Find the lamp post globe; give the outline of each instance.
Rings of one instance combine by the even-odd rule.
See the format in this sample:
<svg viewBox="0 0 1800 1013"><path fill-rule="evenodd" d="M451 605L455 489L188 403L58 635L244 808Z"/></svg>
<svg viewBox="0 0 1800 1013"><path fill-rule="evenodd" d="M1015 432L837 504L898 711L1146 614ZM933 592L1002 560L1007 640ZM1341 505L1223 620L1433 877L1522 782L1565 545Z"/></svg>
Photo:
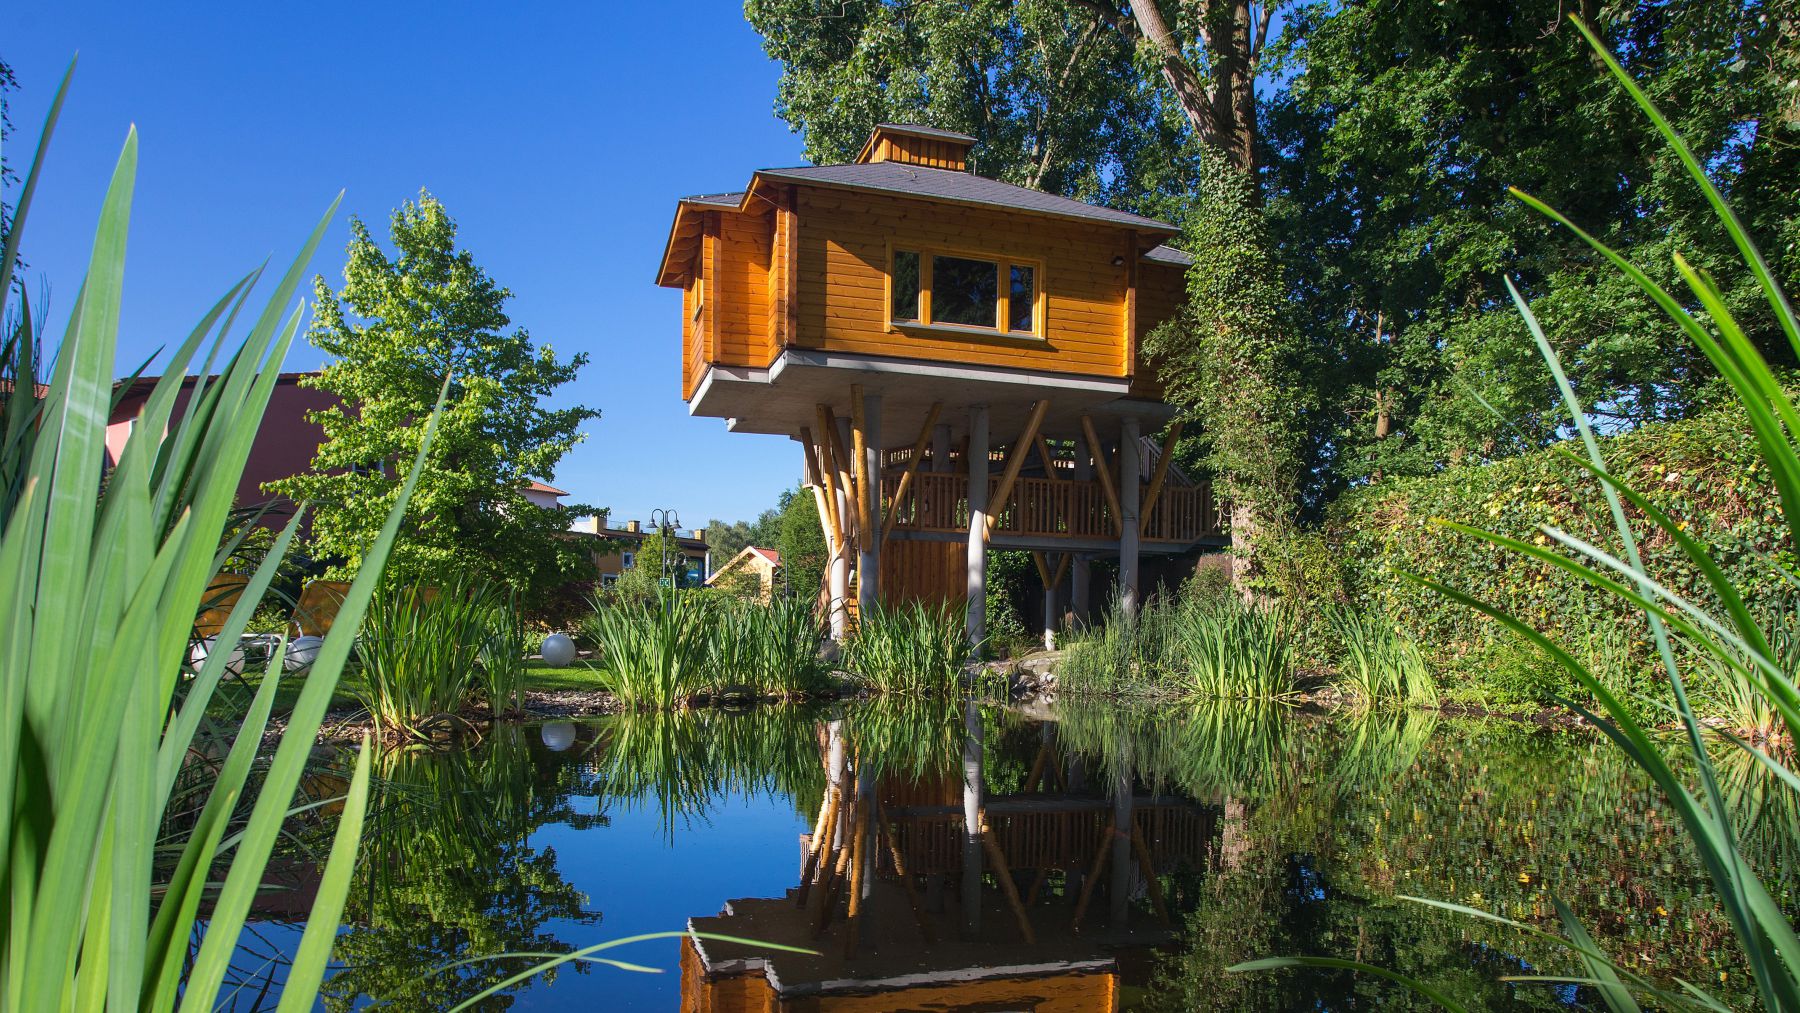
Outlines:
<svg viewBox="0 0 1800 1013"><path fill-rule="evenodd" d="M576 657L576 645L570 637L557 632L545 638L540 651L542 659L547 666L558 668L566 667L572 664Z"/></svg>
<svg viewBox="0 0 1800 1013"><path fill-rule="evenodd" d="M283 659L283 668L288 671L297 671L309 667L315 663L323 643L323 637L304 635L293 639L289 644Z"/></svg>

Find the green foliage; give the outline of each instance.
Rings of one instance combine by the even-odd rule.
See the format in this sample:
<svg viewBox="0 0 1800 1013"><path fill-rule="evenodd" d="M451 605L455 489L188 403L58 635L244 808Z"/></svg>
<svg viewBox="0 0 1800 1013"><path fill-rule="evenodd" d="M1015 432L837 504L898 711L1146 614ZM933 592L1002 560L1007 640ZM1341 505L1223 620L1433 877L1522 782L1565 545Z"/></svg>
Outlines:
<svg viewBox="0 0 1800 1013"><path fill-rule="evenodd" d="M1588 417L1601 429L1688 416L1724 396L1715 368L1664 321L1652 300L1579 241L1506 196L1512 185L1574 215L1614 248L1627 249L1665 286L1678 284L1674 250L1720 279L1726 301L1765 353L1792 360L1754 279L1730 268L1736 254L1677 159L1657 157L1656 130L1607 79L1556 0L1529 0L1499 8L1469 1L1355 2L1289 7L1273 60L1288 71L1263 107L1272 157L1265 177L1271 230L1294 285L1293 311L1317 354L1307 382L1322 397L1309 425L1315 496L1329 496L1369 477L1428 474L1449 463L1491 460L1560 439L1567 419L1552 377L1520 335L1502 280L1510 277L1531 300L1571 377L1585 391ZM1793 23L1765 3L1674 0L1654 5L1583 5L1583 15L1671 115L1789 282L1800 268L1795 192L1800 159L1791 80L1775 54L1792 51Z"/></svg>
<svg viewBox="0 0 1800 1013"><path fill-rule="evenodd" d="M862 609L857 617L854 630L844 646L845 668L883 694L925 695L951 693L961 686L963 664L968 654L964 621L958 610L948 605L915 602L895 604L880 603Z"/></svg>
<svg viewBox="0 0 1800 1013"><path fill-rule="evenodd" d="M1191 150L1184 148L1185 120L1160 100L1161 71L1137 55L1122 33L1083 4L1066 0L1024 0L1004 3L851 5L824 17L813 0L748 0L744 16L763 38L764 52L783 65L775 111L804 136L806 157L817 163L850 161L878 122L920 122L977 136L974 167L984 175L1084 199L1106 201L1144 209L1161 195L1187 193L1195 166Z"/></svg>
<svg viewBox="0 0 1800 1013"><path fill-rule="evenodd" d="M811 496L802 489L783 491L777 506L761 512L754 521L725 522L717 519L709 520L706 525L707 541L712 550L715 565L722 565L739 554L747 546L773 548L777 546L783 515L791 500L798 495Z"/></svg>
<svg viewBox="0 0 1800 1013"><path fill-rule="evenodd" d="M1248 577L1258 572L1261 542L1280 537L1292 521L1301 469L1307 389L1302 377L1306 339L1287 317L1289 294L1253 179L1210 155L1184 234L1191 248L1206 251L1189 270L1187 307L1147 335L1143 348L1165 385L1166 397L1203 429L1198 442L1202 467L1214 476L1216 488L1233 503L1233 536Z"/></svg>
<svg viewBox="0 0 1800 1013"><path fill-rule="evenodd" d="M1133 615L1115 603L1105 623L1070 637L1058 675L1059 690L1073 694L1162 695L1197 698L1273 700L1295 693L1294 620L1288 609L1247 604L1234 597L1208 598L1189 596L1178 599L1154 598Z"/></svg>
<svg viewBox="0 0 1800 1013"><path fill-rule="evenodd" d="M791 594L809 599L820 591L830 558L813 494L797 491L782 504L775 543L786 578L785 583Z"/></svg>
<svg viewBox="0 0 1800 1013"><path fill-rule="evenodd" d="M1028 586L1033 580L1034 567L1029 551L990 550L987 556L986 593L984 604L985 637L982 645L985 656L993 657L1022 655L1040 647L1041 643L1030 631L1023 617Z"/></svg>
<svg viewBox="0 0 1800 1013"><path fill-rule="evenodd" d="M391 547L411 488L404 487L366 551L368 566L344 599L338 628L326 639L269 757L258 759L282 668L279 650L255 698L233 726L218 729L205 719L231 652L214 650L198 667L187 664L194 621L220 564L220 547L240 478L301 316L294 294L336 206L326 212L235 349L226 334L261 271L238 281L171 351L166 368L104 483L102 469L137 161L137 135L128 133L101 207L91 257L41 404L35 404L36 358L16 371L0 453L0 488L8 497L0 540L0 826L9 901L0 934L0 993L8 1010L207 1008L226 1000L221 990L365 607ZM343 813L320 873L311 918L289 965L281 1009L304 1009L314 999L344 902L367 801L369 766L365 748L345 784ZM4 318L22 229L69 79L63 78L0 256L0 320ZM277 537L223 626L220 641L234 643L261 602L299 525L297 518ZM185 373L203 362L219 370L193 386L180 419L172 418ZM17 350L37 347L36 323L22 311L7 339ZM428 421L419 446L430 447Z"/></svg>
<svg viewBox="0 0 1800 1013"><path fill-rule="evenodd" d="M377 764L370 832L345 922L332 953L339 969L321 989L324 1007L335 1012L359 1009L370 999L397 1010L444 1010L536 962L532 955L573 949L555 934L562 925L596 925L602 916L561 872L556 851L529 843L532 831L548 823L565 823L576 829L604 827L606 818L582 812L582 797L598 794L598 785L556 764L534 760L529 742L536 728L501 723L477 743L446 751L398 747L382 754ZM474 957L488 958L454 967L451 962ZM542 976L546 985L556 979L554 970Z"/></svg>
<svg viewBox="0 0 1800 1013"><path fill-rule="evenodd" d="M1770 724L1788 744L1800 733L1800 691L1746 593L1684 521L1659 508L1641 486L1613 472L1556 351L1524 296L1508 288L1576 426L1581 448L1567 459L1595 479L1612 527L1609 547L1577 537L1555 522L1542 524L1541 541L1514 538L1452 521L1448 527L1501 549L1511 558L1549 564L1644 617L1682 734L1676 750L1652 736L1627 703L1617 698L1594 671L1527 617L1444 582L1426 582L1433 590L1496 621L1555 660L1596 702L1585 714L1653 783L1696 855L1731 931L1727 946L1741 956L1762 1008L1800 1007L1800 945L1791 916L1742 848L1727 784L1708 746L1712 734L1690 702L1688 676L1698 667L1687 655L1698 657L1719 678L1739 681L1741 694L1779 717ZM1677 252L1671 259L1689 294L1704 309L1697 316L1635 264L1538 199L1519 193L1520 200L1571 230L1657 304L1731 387L1782 507L1780 533L1791 546L1800 525L1800 450L1794 442L1800 414L1718 285ZM1738 284L1759 294L1794 352L1800 352L1800 324L1782 288L1699 158L1596 36L1576 21L1595 53L1655 127L1717 217L1717 225L1738 251L1747 277ZM1564 934L1552 937L1578 956L1586 977L1602 980L1609 1008L1635 1009L1638 994L1659 1006L1720 1008L1719 1002L1685 982L1679 990L1660 987L1630 963L1620 964L1595 944L1577 917L1553 897ZM1666 539L1702 577L1703 595L1691 595L1659 581L1645 550ZM1726 747L1745 748L1772 781L1793 792L1800 781L1782 759L1729 735ZM1426 899L1427 904L1482 917L1491 916L1468 907Z"/></svg>
<svg viewBox="0 0 1800 1013"><path fill-rule="evenodd" d="M1438 690L1424 653L1418 644L1400 635L1389 620L1377 613L1341 607L1332 611L1329 621L1341 650L1337 671L1339 685L1352 694L1365 706L1404 704L1431 706L1438 702Z"/></svg>
<svg viewBox="0 0 1800 1013"><path fill-rule="evenodd" d="M759 695L817 694L830 690L829 667L819 657L824 632L810 600L778 596L766 603L756 598L727 595L716 598L709 608L713 618L708 627L708 659L715 687L744 686Z"/></svg>
<svg viewBox="0 0 1800 1013"><path fill-rule="evenodd" d="M310 543L314 556L335 561L334 575L357 573L364 546L392 503L420 442L425 418L446 376L451 377L440 439L423 472L393 569L404 579L418 579L449 567L470 568L488 579L507 583L528 599L588 572L586 554L578 544L561 536L585 506L550 509L529 504L523 493L532 477L547 477L581 437L579 427L599 413L586 407L548 408L543 402L576 377L585 355L559 361L548 347L535 346L524 329L512 329L503 307L511 293L494 282L456 242L456 225L438 200L424 192L391 216L394 256L389 258L363 223L353 217L343 289L335 294L321 277L315 280L316 317L307 335L314 345L334 359L310 385L342 397L344 404L309 415L326 433L309 473L269 484L269 491L316 504Z"/></svg>
<svg viewBox="0 0 1800 1013"><path fill-rule="evenodd" d="M1553 447L1482 466L1453 468L1437 476L1388 480L1344 496L1327 517L1326 534L1358 610L1390 616L1407 639L1430 645L1450 690L1491 691L1500 703L1545 702L1580 691L1549 658L1532 648L1520 648L1508 633L1410 579L1409 574L1450 584L1526 620L1557 640L1589 650L1592 631L1601 628L1623 631L1626 643L1613 646L1621 669L1651 670L1650 631L1632 604L1585 584L1548 561L1528 558L1441 525L1439 519L1479 519L1486 530L1543 547L1552 540L1539 526L1548 523L1592 544L1618 546L1608 520L1592 509L1598 486L1561 448ZM1608 471L1678 519L1687 535L1710 547L1712 556L1747 599L1768 602L1786 597L1782 570L1800 563L1781 517L1779 497L1760 458L1744 411L1729 406L1683 421L1648 425L1603 442ZM1711 593L1699 564L1673 538L1657 537L1639 546L1646 566L1657 580L1677 593L1706 600ZM1669 703L1666 687L1653 680L1642 688ZM1641 523L1644 513L1628 505L1627 514Z"/></svg>
<svg viewBox="0 0 1800 1013"><path fill-rule="evenodd" d="M596 649L595 668L603 684L628 708L664 708L688 700L709 688L711 672L708 662L710 611L695 594L669 591L646 604L630 600L596 602L583 627L584 636Z"/></svg>
<svg viewBox="0 0 1800 1013"><path fill-rule="evenodd" d="M455 725L471 696L480 691L493 715L507 714L520 708L524 675L524 631L511 589L462 572L448 573L430 585L391 579L370 604L356 647L362 670L359 694L366 708L382 726L422 740Z"/></svg>

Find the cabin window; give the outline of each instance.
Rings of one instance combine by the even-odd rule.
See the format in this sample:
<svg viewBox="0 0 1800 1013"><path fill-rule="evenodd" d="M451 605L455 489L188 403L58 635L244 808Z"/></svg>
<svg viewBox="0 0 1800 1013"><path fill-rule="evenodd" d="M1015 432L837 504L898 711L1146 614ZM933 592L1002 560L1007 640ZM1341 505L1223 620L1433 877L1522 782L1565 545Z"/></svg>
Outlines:
<svg viewBox="0 0 1800 1013"><path fill-rule="evenodd" d="M1036 336L1042 332L1039 309L1040 267L1029 263L895 248L893 252L890 279L890 323L926 327L936 326L983 330L1018 336Z"/></svg>
<svg viewBox="0 0 1800 1013"><path fill-rule="evenodd" d="M1011 332L1035 333L1035 270L1032 266L1015 264L1010 266L1010 288L1008 302L1009 313L1008 328Z"/></svg>
<svg viewBox="0 0 1800 1013"><path fill-rule="evenodd" d="M999 265L994 262L947 256L934 256L932 273L932 323L995 328L997 318Z"/></svg>
<svg viewBox="0 0 1800 1013"><path fill-rule="evenodd" d="M891 319L898 322L915 322L920 319L919 306L921 288L920 269L921 256L917 251L894 250L893 269L891 288Z"/></svg>

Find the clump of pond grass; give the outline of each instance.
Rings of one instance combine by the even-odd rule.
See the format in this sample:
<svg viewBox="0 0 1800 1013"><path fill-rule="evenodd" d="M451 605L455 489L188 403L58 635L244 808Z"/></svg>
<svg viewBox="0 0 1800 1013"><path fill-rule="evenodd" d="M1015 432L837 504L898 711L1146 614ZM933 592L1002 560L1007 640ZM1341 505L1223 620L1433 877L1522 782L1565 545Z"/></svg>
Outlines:
<svg viewBox="0 0 1800 1013"><path fill-rule="evenodd" d="M905 693L918 694L951 692L960 686L963 664L968 655L963 619L951 605L918 603L876 604L861 610L845 649L846 667L872 688L884 693Z"/></svg>
<svg viewBox="0 0 1800 1013"><path fill-rule="evenodd" d="M798 598L777 598L766 603L750 597L726 596L712 602L713 621L709 624L708 655L716 687L746 686L758 695L802 695L820 693L830 688L829 668L818 653L825 632L811 601Z"/></svg>
<svg viewBox="0 0 1800 1013"><path fill-rule="evenodd" d="M1438 702L1438 687L1423 652L1417 643L1399 634L1384 616L1345 607L1332 610L1328 620L1339 647L1338 680L1341 687L1366 706L1397 704L1428 706Z"/></svg>
<svg viewBox="0 0 1800 1013"><path fill-rule="evenodd" d="M1294 651L1294 625L1288 611L1281 606L1265 607L1232 600L1174 608L1167 652L1171 664L1187 693L1214 698L1270 700L1292 695L1297 690Z"/></svg>
<svg viewBox="0 0 1800 1013"><path fill-rule="evenodd" d="M379 724L413 737L427 737L460 721L459 714L478 691L496 714L516 706L523 682L523 628L511 594L496 586L458 572L433 581L391 582L372 599L356 647L362 670L359 697Z"/></svg>
<svg viewBox="0 0 1800 1013"><path fill-rule="evenodd" d="M583 632L596 649L594 666L603 684L629 708L667 707L699 695L711 685L708 659L710 611L701 599L667 590L651 605L633 601L599 602L583 624Z"/></svg>
<svg viewBox="0 0 1800 1013"><path fill-rule="evenodd" d="M1066 692L1111 695L1161 695L1243 699L1279 699L1295 692L1294 625L1286 610L1247 604L1235 599L1158 598L1146 604L1134 615L1115 602L1105 623L1072 637L1058 670L1059 688Z"/></svg>

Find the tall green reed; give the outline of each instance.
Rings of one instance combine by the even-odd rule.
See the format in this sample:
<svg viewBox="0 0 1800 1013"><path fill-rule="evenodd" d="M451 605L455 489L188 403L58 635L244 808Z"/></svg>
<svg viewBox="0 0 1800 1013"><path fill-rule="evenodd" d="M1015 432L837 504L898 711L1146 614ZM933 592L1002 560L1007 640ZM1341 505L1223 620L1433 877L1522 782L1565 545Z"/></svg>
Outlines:
<svg viewBox="0 0 1800 1013"><path fill-rule="evenodd" d="M491 710L497 714L516 707L523 680L524 632L510 593L502 587L465 574L446 574L432 582L390 582L371 601L356 648L363 672L358 688L361 700L381 725L421 739L462 724L460 714L477 691L484 693Z"/></svg>
<svg viewBox="0 0 1800 1013"><path fill-rule="evenodd" d="M1327 619L1339 647L1338 682L1363 705L1402 704L1428 706L1438 702L1438 688L1422 650L1416 643L1400 635L1385 617L1346 607L1332 609Z"/></svg>
<svg viewBox="0 0 1800 1013"><path fill-rule="evenodd" d="M596 601L594 611L584 622L583 633L596 648L594 667L604 685L630 708L667 707L698 695L711 686L708 645L710 609L694 595L665 590L658 604L647 606L628 601Z"/></svg>
<svg viewBox="0 0 1800 1013"><path fill-rule="evenodd" d="M232 652L216 651L183 678L193 624L218 568L232 500L302 311L294 302L308 262L337 206L332 203L235 349L227 338L261 270L235 283L173 351L113 469L102 477L138 142L130 131L105 194L88 267L41 403L35 399L37 322L23 304L8 338L15 384L1 406L0 488L6 499L0 547L0 827L9 895L0 947L0 1006L14 1010L210 1008L214 1006L354 635L392 546L435 426L435 414L408 478L343 605L338 628L325 640L255 790L248 787L281 676L284 644L230 740L199 810L182 819L182 832L159 842L176 786L196 749L206 752L204 715ZM357 761L309 920L290 965L280 1010L311 1008L339 922L367 802L369 762L366 744ZM0 259L0 320L4 318L19 243L69 78L65 76L53 102ZM297 515L282 531L223 626L221 642L236 642L264 595L301 522ZM176 398L195 365L200 374L178 419Z"/></svg>
<svg viewBox="0 0 1800 1013"><path fill-rule="evenodd" d="M845 666L872 688L883 693L928 694L953 692L961 686L963 665L968 653L962 617L950 605L917 602L893 604L880 603L861 609L845 648Z"/></svg>
<svg viewBox="0 0 1800 1013"><path fill-rule="evenodd" d="M1423 584L1496 620L1553 658L1597 703L1568 702L1650 777L1678 820L1717 897L1764 1009L1800 1010L1800 934L1744 853L1737 819L1709 742L1721 740L1767 772L1789 794L1800 790L1800 780L1788 763L1736 734L1713 735L1695 714L1688 688L1695 666L1682 656L1697 651L1716 674L1779 715L1774 729L1791 743L1800 724L1800 690L1756 611L1688 527L1643 493L1614 478L1557 354L1522 295L1512 288L1513 299L1555 381L1579 436L1582 454L1569 453L1569 463L1590 475L1614 522L1616 546L1593 545L1552 525L1541 526L1547 546L1501 536L1454 522L1448 528L1556 567L1584 583L1625 600L1644 614L1681 733L1677 758L1583 660L1517 617L1456 589L1425 580ZM1711 279L1676 253L1674 263L1697 313L1633 263L1539 200L1514 190L1515 195L1589 244L1650 297L1707 358L1744 410L1763 463L1779 493L1788 539L1800 539L1800 412ZM1586 974L1577 980L1592 987L1614 1013L1639 1009L1640 997L1665 1008L1723 1008L1693 982L1672 991L1608 955L1562 902L1556 903L1562 936L1460 905L1420 898L1408 898L1556 940L1574 952ZM1700 161L1585 23L1573 18L1595 52L1661 134L1702 192L1763 293L1769 309L1796 355L1800 353L1800 320L1761 255ZM1673 591L1646 568L1638 548L1646 528L1652 537L1669 539L1704 577L1712 600L1696 601ZM1454 996L1381 968L1339 958L1285 957L1239 964L1234 971L1309 965L1354 969L1396 980L1448 1009L1462 1009Z"/></svg>
<svg viewBox="0 0 1800 1013"><path fill-rule="evenodd" d="M1295 624L1287 611L1246 604L1236 599L1162 598L1152 599L1133 614L1115 603L1106 622L1071 638L1058 671L1059 689L1075 694L1154 695L1267 700L1288 697L1296 691Z"/></svg>
<svg viewBox="0 0 1800 1013"><path fill-rule="evenodd" d="M819 656L824 630L810 600L778 597L766 603L748 596L727 596L711 599L706 650L714 684L719 687L746 686L759 695L803 695L819 693L830 689L829 667Z"/></svg>

